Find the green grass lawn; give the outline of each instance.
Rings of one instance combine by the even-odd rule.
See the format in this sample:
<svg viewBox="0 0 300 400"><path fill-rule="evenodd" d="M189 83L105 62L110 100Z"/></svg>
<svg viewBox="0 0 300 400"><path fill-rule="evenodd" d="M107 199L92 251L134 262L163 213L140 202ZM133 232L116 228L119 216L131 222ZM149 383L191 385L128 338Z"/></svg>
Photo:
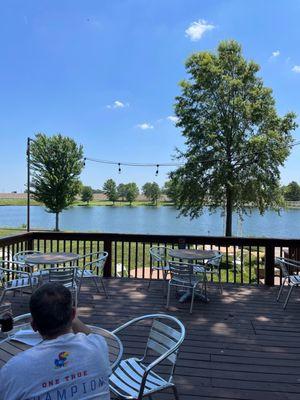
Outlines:
<svg viewBox="0 0 300 400"><path fill-rule="evenodd" d="M111 201L105 200L92 200L88 205L85 203L81 201L75 201L73 205L76 206L81 206L85 207L94 206L111 206L118 207L129 206L129 202L123 202L119 201L117 202L113 205ZM0 206L25 206L27 205L27 201L24 197L24 199L8 199L0 198ZM144 201L136 201L132 203L132 207L139 206L152 206L154 205L150 202ZM171 202L166 201L162 201L158 203L158 206L171 206L174 204ZM35 201L36 200L31 200L31 205L35 206L36 205L41 205L43 204Z"/></svg>
<svg viewBox="0 0 300 400"><path fill-rule="evenodd" d="M21 228L0 228L0 237L5 237L14 235L26 232L26 230Z"/></svg>

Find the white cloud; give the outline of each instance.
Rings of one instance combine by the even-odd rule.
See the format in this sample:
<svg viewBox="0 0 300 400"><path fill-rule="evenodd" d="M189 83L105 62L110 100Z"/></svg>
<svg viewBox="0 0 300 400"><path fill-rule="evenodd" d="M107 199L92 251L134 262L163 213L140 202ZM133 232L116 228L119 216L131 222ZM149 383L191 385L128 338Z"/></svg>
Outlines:
<svg viewBox="0 0 300 400"><path fill-rule="evenodd" d="M300 65L295 65L292 69L292 71L296 73L300 73Z"/></svg>
<svg viewBox="0 0 300 400"><path fill-rule="evenodd" d="M124 103L121 101L117 100L111 105L107 105L106 108L111 109L122 108L129 107L129 103Z"/></svg>
<svg viewBox="0 0 300 400"><path fill-rule="evenodd" d="M203 19L200 19L200 20L192 22L189 27L185 30L186 36L190 38L192 41L196 41L201 39L205 32L212 30L216 27Z"/></svg>
<svg viewBox="0 0 300 400"><path fill-rule="evenodd" d="M137 127L143 130L153 129L155 127L152 124L144 122L145 123L138 124Z"/></svg>
<svg viewBox="0 0 300 400"><path fill-rule="evenodd" d="M280 51L278 50L272 52L272 57L278 57L280 55Z"/></svg>
<svg viewBox="0 0 300 400"><path fill-rule="evenodd" d="M168 116L167 119L168 120L175 124L178 122L179 118L175 116Z"/></svg>

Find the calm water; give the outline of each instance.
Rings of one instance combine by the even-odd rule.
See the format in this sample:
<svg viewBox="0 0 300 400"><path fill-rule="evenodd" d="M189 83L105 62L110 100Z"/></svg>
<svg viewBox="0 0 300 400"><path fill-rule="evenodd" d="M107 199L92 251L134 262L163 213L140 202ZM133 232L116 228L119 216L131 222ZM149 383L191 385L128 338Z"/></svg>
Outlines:
<svg viewBox="0 0 300 400"><path fill-rule="evenodd" d="M183 217L177 218L178 212L172 207L106 207L96 206L94 207L74 207L62 212L60 219L60 229L79 231L95 231L125 233L181 234L186 235L224 235L224 220L219 212L212 214L205 212L202 216L195 220ZM250 216L245 216L243 222L238 221L237 215L234 219L234 234L242 236L254 236L300 238L300 210L294 210L290 209L282 212L280 216L276 213L269 211L262 217L255 209ZM20 206L0 206L0 227L19 227L26 222L26 207ZM46 212L43 207L35 206L31 208L31 226L37 228L54 229L54 215Z"/></svg>

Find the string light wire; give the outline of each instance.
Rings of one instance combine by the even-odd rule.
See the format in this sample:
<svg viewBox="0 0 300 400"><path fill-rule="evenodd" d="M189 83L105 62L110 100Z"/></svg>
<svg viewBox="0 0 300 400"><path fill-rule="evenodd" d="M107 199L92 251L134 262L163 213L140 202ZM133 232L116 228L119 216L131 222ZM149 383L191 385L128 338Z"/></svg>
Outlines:
<svg viewBox="0 0 300 400"><path fill-rule="evenodd" d="M88 157L84 157L84 163L85 165L85 161L89 161L98 163L103 164L115 165L118 166L118 172L121 173L121 166L140 167L153 167L157 168L155 173L157 177L159 171L159 167L177 167L182 166L186 163L176 163L168 162L156 163L122 162L109 160L99 159ZM198 162L204 163L208 163L214 161L227 161L223 158L217 159L210 158L208 159L204 159ZM300 141L295 142L289 146L291 148L295 146L300 145ZM256 152L252 154L255 155L259 155L260 153L261 152Z"/></svg>

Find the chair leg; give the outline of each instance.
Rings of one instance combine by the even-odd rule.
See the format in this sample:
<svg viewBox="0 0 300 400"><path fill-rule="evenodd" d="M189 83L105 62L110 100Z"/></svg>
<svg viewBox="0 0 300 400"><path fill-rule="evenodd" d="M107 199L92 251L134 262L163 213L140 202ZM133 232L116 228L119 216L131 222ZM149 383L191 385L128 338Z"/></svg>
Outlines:
<svg viewBox="0 0 300 400"><path fill-rule="evenodd" d="M97 282L97 278L93 276L92 278L95 286L98 293L100 293L100 289Z"/></svg>
<svg viewBox="0 0 300 400"><path fill-rule="evenodd" d="M173 395L174 393L174 398L175 400L179 400L179 397L177 389L175 385L173 387L172 385Z"/></svg>
<svg viewBox="0 0 300 400"><path fill-rule="evenodd" d="M287 296L284 304L283 309L285 309L287 305L291 294L294 287L294 285L291 285L290 289Z"/></svg>
<svg viewBox="0 0 300 400"><path fill-rule="evenodd" d="M167 298L167 302L166 307L168 310L169 306L170 294L171 286L172 285L168 284Z"/></svg>
<svg viewBox="0 0 300 400"><path fill-rule="evenodd" d="M153 269L151 267L150 275L150 279L148 284L148 288L147 288L149 291L152 280Z"/></svg>
<svg viewBox="0 0 300 400"><path fill-rule="evenodd" d="M223 294L223 287L221 279L221 273L220 270L218 275L219 277L219 281L220 293Z"/></svg>
<svg viewBox="0 0 300 400"><path fill-rule="evenodd" d="M100 277L100 279L104 292L107 299L109 298L108 293L107 291L102 277Z"/></svg>
<svg viewBox="0 0 300 400"><path fill-rule="evenodd" d="M192 314L194 301L195 292L195 288L193 288L192 291L192 295L190 307L190 314Z"/></svg>
<svg viewBox="0 0 300 400"><path fill-rule="evenodd" d="M285 283L287 278L285 277L283 280L281 285L280 288L276 301L278 302L281 296Z"/></svg>

